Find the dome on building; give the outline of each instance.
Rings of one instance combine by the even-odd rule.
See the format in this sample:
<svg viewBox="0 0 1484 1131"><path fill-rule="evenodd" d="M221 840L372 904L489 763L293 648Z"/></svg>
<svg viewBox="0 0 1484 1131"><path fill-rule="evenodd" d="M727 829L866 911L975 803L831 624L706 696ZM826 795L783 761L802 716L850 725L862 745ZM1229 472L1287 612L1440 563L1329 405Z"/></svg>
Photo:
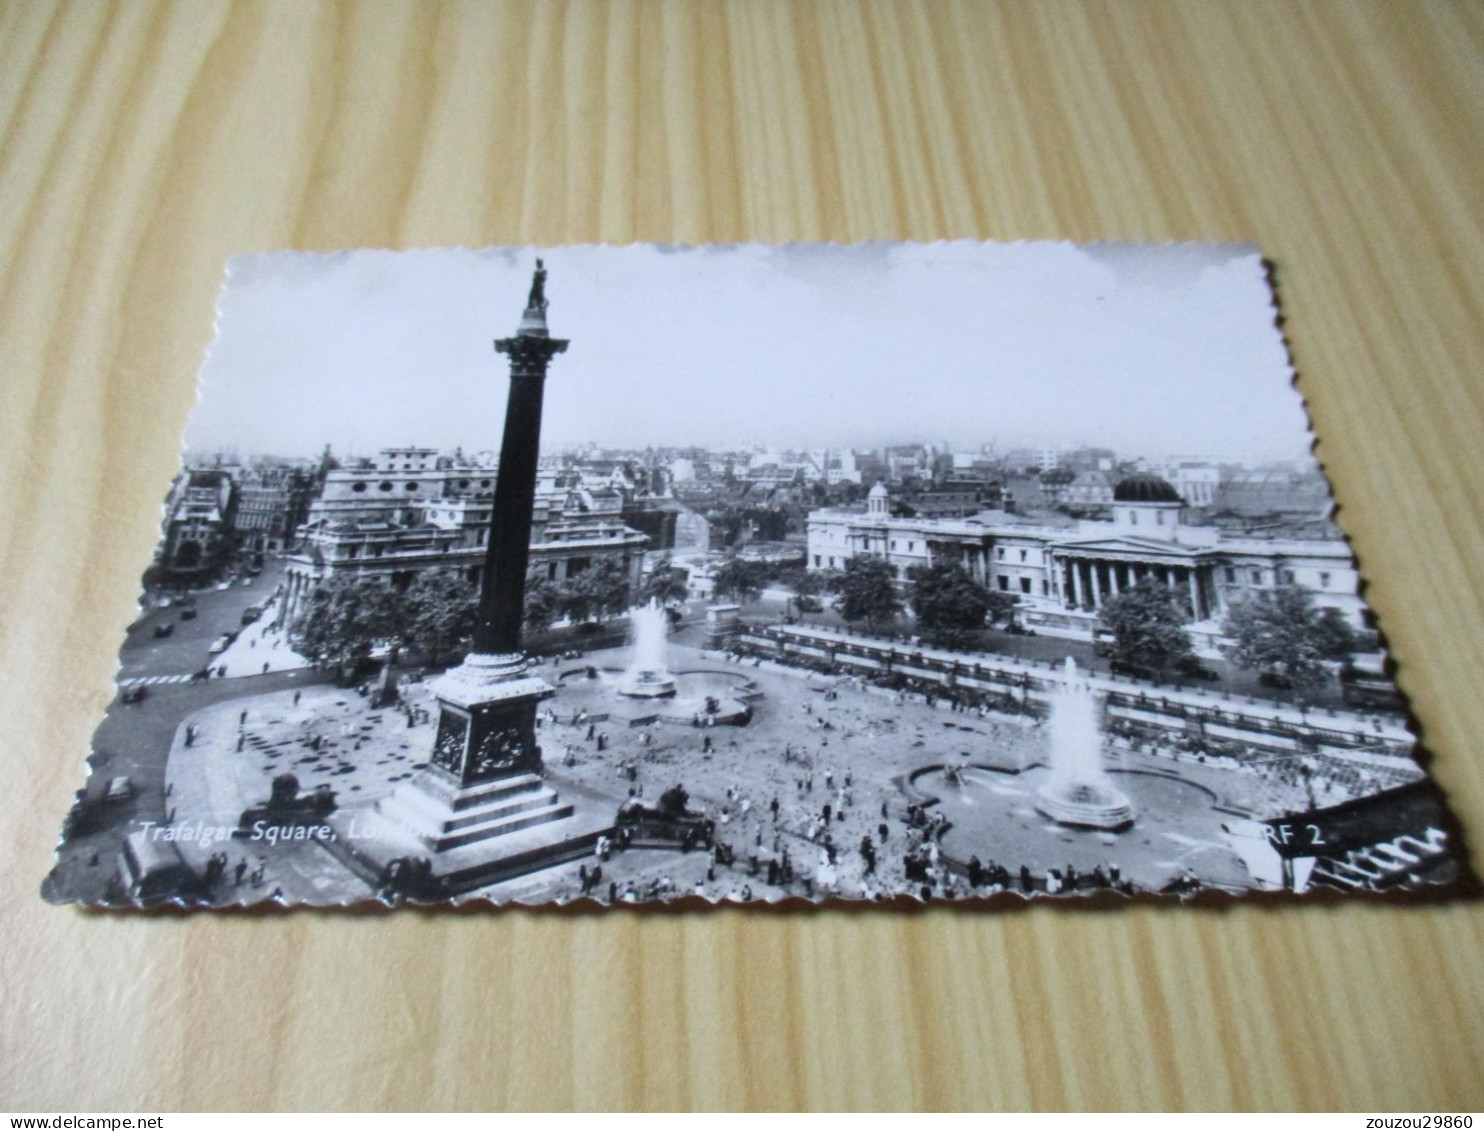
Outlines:
<svg viewBox="0 0 1484 1131"><path fill-rule="evenodd" d="M1177 491L1168 481L1154 474L1140 473L1127 476L1119 481L1114 490L1114 502L1119 503L1168 503L1179 504L1183 501Z"/></svg>
<svg viewBox="0 0 1484 1131"><path fill-rule="evenodd" d="M870 490L867 497L871 499L883 499L887 498L889 493L887 488L884 483L878 481Z"/></svg>

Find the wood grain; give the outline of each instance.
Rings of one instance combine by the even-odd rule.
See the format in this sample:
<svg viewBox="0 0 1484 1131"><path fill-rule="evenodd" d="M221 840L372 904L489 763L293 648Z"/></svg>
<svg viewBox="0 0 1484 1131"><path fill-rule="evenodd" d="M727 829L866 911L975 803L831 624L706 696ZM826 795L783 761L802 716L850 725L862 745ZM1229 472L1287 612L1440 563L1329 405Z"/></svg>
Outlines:
<svg viewBox="0 0 1484 1131"><path fill-rule="evenodd" d="M313 914L152 917L95 915L43 905L36 895L148 560L227 256L263 248L966 237L1256 241L1277 264L1293 350L1327 464L1442 782L1467 825L1483 830L1484 466L1480 357L1484 355L1484 9L1470 3L878 3L20 3L0 9L0 717L2 724L0 1106L28 1110L632 1107L1330 1108L1449 1111L1484 1105L1484 910L1475 904L961 912Z"/></svg>

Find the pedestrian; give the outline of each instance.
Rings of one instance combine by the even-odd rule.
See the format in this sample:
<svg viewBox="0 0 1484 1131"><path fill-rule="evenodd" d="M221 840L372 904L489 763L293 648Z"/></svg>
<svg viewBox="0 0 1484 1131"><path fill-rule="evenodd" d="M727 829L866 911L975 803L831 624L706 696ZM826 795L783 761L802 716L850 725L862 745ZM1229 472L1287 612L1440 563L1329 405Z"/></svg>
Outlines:
<svg viewBox="0 0 1484 1131"><path fill-rule="evenodd" d="M239 753L244 749L245 737L245 733L240 732L237 739L236 748Z"/></svg>
<svg viewBox="0 0 1484 1131"><path fill-rule="evenodd" d="M296 708L300 702L302 691L296 690L293 696L293 704ZM409 716L410 718L410 711Z"/></svg>
<svg viewBox="0 0 1484 1131"><path fill-rule="evenodd" d="M270 666L270 662L264 662L262 666L262 673L267 674L269 670Z"/></svg>
<svg viewBox="0 0 1484 1131"><path fill-rule="evenodd" d="M245 858L238 862L234 870L235 879L234 886L240 887L248 869L248 865Z"/></svg>

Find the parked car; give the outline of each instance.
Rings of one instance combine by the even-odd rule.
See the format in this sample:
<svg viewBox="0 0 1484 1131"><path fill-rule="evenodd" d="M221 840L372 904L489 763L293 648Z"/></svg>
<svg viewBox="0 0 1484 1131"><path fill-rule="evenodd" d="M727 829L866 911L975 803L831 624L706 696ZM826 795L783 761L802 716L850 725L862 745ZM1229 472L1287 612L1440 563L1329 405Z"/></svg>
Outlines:
<svg viewBox="0 0 1484 1131"><path fill-rule="evenodd" d="M153 636L156 638L164 638L172 635L175 627L173 622L158 624L153 628Z"/></svg>
<svg viewBox="0 0 1484 1131"><path fill-rule="evenodd" d="M1339 675L1342 697L1347 706L1362 709L1393 711L1405 711L1405 704L1396 685L1379 666L1367 666L1351 662L1345 665Z"/></svg>
<svg viewBox="0 0 1484 1131"><path fill-rule="evenodd" d="M118 776L109 780L104 795L106 801L122 801L132 798L136 792L129 776Z"/></svg>
<svg viewBox="0 0 1484 1131"><path fill-rule="evenodd" d="M1216 670L1206 667L1198 658L1191 656L1184 659L1176 666L1180 675L1187 678L1209 681L1217 681L1221 679L1221 674Z"/></svg>
<svg viewBox="0 0 1484 1131"><path fill-rule="evenodd" d="M198 614L196 609L192 607L188 607L181 610L180 619L184 621L192 620L196 618Z"/></svg>
<svg viewBox="0 0 1484 1131"><path fill-rule="evenodd" d="M147 905L174 898L194 898L198 895L199 879L187 864L173 842L149 836L143 831L136 831L127 837L118 858L116 880L118 891L126 899Z"/></svg>
<svg viewBox="0 0 1484 1131"><path fill-rule="evenodd" d="M132 705L143 701L146 695L146 687L141 684L133 684L123 689L121 696L121 701L126 704Z"/></svg>
<svg viewBox="0 0 1484 1131"><path fill-rule="evenodd" d="M216 655L225 651L231 644L233 640L232 634L222 634L213 640L208 649L209 654Z"/></svg>

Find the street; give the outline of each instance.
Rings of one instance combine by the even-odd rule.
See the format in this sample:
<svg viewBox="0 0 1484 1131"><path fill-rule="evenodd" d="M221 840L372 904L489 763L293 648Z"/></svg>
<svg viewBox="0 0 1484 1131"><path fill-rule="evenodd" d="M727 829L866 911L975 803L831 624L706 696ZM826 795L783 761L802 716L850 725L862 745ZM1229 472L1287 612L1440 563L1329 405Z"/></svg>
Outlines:
<svg viewBox="0 0 1484 1131"><path fill-rule="evenodd" d="M204 707L229 700L324 682L323 676L312 668L191 682L188 675L208 665L207 646L217 636L240 629L243 609L269 599L281 574L281 566L270 562L250 587L236 583L224 591L212 587L196 594L196 618L180 620L181 606L151 610L130 627L120 654L120 685L142 680L166 679L146 684L144 699L129 705L116 696L93 738L92 773L85 785L89 798L101 798L111 779L128 776L135 792L127 799L107 803L103 823L61 845L56 866L42 887L47 899L91 902L102 898L126 831L137 820L163 821L172 806L164 795L166 763L174 735L185 718ZM169 638L154 638L154 626L172 623L177 627Z"/></svg>
<svg viewBox="0 0 1484 1131"><path fill-rule="evenodd" d="M1110 660L1095 654L1092 642L1047 635L1025 635L991 627L965 635L964 650L1024 660L1060 662L1070 655L1083 670L1105 675L1110 674ZM1292 694L1261 684L1258 672L1240 668L1225 658L1201 658L1202 666L1218 674L1219 680L1207 681L1182 678L1171 672L1166 681L1171 686L1201 689L1232 696L1269 701L1282 705L1293 705ZM790 610L785 591L771 588L755 601L742 605L743 618L783 620ZM822 612L796 617L798 624L862 631L862 623L850 624L828 605ZM1344 710L1345 704L1338 681L1332 680L1313 697L1312 706ZM908 640L916 629L909 612L901 615L895 622L877 629L878 634ZM698 625L704 617L704 611L695 619Z"/></svg>
<svg viewBox="0 0 1484 1131"><path fill-rule="evenodd" d="M118 678L120 683L166 676L187 676L207 666L211 659L208 649L213 640L220 635L240 631L242 613L250 606L268 602L284 573L281 561L270 558L257 578L234 582L224 591L212 584L194 593L195 618L183 619L185 607L176 602L167 608L158 608L147 611L129 627L120 654L121 669ZM173 626L169 637L155 637L155 631L162 626Z"/></svg>

